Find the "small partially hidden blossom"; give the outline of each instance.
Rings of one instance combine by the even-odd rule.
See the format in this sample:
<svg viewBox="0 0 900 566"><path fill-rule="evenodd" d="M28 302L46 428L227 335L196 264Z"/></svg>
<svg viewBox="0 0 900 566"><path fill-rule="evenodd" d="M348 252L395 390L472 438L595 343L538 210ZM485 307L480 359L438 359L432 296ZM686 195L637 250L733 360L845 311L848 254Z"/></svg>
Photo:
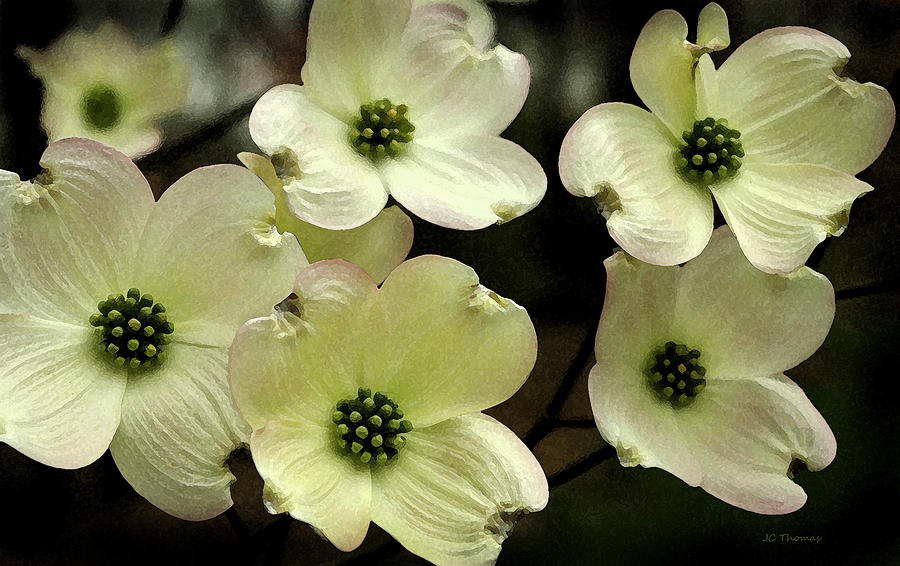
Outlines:
<svg viewBox="0 0 900 566"><path fill-rule="evenodd" d="M764 514L782 514L794 511L806 502L806 493L791 479L802 464L814 471L826 467L836 455L836 442L830 428L800 388L782 373L808 358L824 342L834 315L834 292L826 277L806 267L786 276L762 273L747 262L728 226L715 230L705 252L682 267L658 267L639 261L621 251L606 260L607 294L594 348L597 361L589 376L589 393L596 423L605 440L616 448L623 466L659 467L737 507Z"/></svg>
<svg viewBox="0 0 900 566"><path fill-rule="evenodd" d="M536 334L525 309L481 286L473 270L455 261L437 256L422 256L399 265L379 289L363 270L342 260L327 260L303 269L293 289L297 298L286 301L272 315L247 322L236 335L230 354L229 377L236 406L253 429L250 444L254 462L264 481L264 500L271 513L285 512L309 524L341 550L351 551L361 544L372 520L412 552L436 564L491 564L496 560L502 544L520 515L544 508L548 498L548 482L537 460L513 432L481 411L508 399L524 382L536 361Z"/></svg>
<svg viewBox="0 0 900 566"><path fill-rule="evenodd" d="M873 187L853 177L879 157L893 129L896 112L890 94L877 84L857 82L842 72L851 55L839 40L804 26L768 29L745 42L717 70L708 54L730 45L727 17L719 5L711 2L700 13L696 43L688 42L686 21L673 10L658 11L643 28L629 63L633 86L651 113L630 104L606 103L590 109L571 127L563 143L559 160L561 180L570 193L595 199L613 239L635 258L658 265L676 265L697 256L706 246L713 228L714 198L749 261L764 272L788 273L803 265L816 245L829 235L838 236L845 230L852 201Z"/></svg>
<svg viewBox="0 0 900 566"><path fill-rule="evenodd" d="M231 505L230 485L234 480L225 463L231 452L248 441L250 431L231 404L226 377L227 349L243 320L264 314L290 293L292 281L306 262L294 236L275 231L273 197L258 178L246 169L228 164L197 169L176 181L156 203L149 185L134 163L118 151L91 140L72 138L51 144L40 159L43 172L30 182L13 173L0 170L0 359L0 440L39 462L64 469L88 465L109 449L121 473L136 491L162 510L184 519L203 520L221 513Z"/></svg>
<svg viewBox="0 0 900 566"><path fill-rule="evenodd" d="M310 13L306 61L302 70L303 85L278 85L262 96L250 114L250 132L255 142L270 157L289 149L296 156L296 173L283 187L286 208L297 218L327 229L355 229L376 216L391 195L409 211L430 222L456 229L477 229L516 218L536 206L546 191L547 178L538 162L521 147L498 136L521 110L529 89L530 67L524 56L494 43L492 22L485 8L474 2L444 3L431 0L316 0Z"/></svg>
<svg viewBox="0 0 900 566"><path fill-rule="evenodd" d="M162 141L162 135L156 121L181 109L186 102L188 89L187 69L174 43L166 40L142 48L123 28L111 22L105 22L95 30L76 29L65 34L43 52L21 46L17 53L28 63L33 74L43 82L44 92L41 121L50 142L70 137L83 137L93 139L115 148L132 158L138 158L156 149Z"/></svg>

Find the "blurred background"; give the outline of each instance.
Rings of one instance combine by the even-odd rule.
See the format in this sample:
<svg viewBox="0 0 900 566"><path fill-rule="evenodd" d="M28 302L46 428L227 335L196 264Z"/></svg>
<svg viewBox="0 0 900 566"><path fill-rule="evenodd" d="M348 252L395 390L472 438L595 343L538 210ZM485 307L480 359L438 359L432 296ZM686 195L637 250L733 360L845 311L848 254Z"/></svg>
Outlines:
<svg viewBox="0 0 900 566"><path fill-rule="evenodd" d="M900 503L900 392L896 351L900 334L900 190L900 138L895 135L875 164L858 176L876 188L855 203L847 233L820 245L809 263L832 280L838 299L836 319L827 341L813 357L789 373L828 421L838 440L838 458L822 472L800 472L795 479L810 495L805 507L781 518L757 515L730 506L658 469L621 468L592 425L585 378L592 361L590 346L602 308L605 280L602 262L615 247L591 201L570 196L558 181L558 149L569 126L587 109L606 100L641 104L631 87L627 62L642 25L660 8L678 9L694 30L703 1L613 3L596 0L541 0L527 5L492 3L499 42L528 56L533 70L531 92L522 112L504 135L537 156L550 179L546 197L535 210L507 224L475 232L455 232L415 220L414 256L430 252L453 257L475 268L485 285L527 307L534 321L540 342L538 362L528 382L512 399L490 411L533 446L553 485L547 509L523 518L504 545L498 564L683 564L727 558L763 564L794 562L878 564L900 563L900 533L894 515ZM144 80L158 90L175 89L179 103L156 122L136 120L134 128L155 139L137 162L158 195L176 179L200 165L237 162L236 153L257 150L248 133L247 118L255 100L270 87L284 82L299 83L305 48L309 0L184 0L139 2L86 0L78 2L0 2L0 168L32 178L48 139L41 127L41 102L56 95L31 73L19 47L42 51L73 29L93 31L110 19L132 44L109 48L118 53L165 46L167 70L143 77L120 77L124 84ZM232 456L234 508L225 515L196 524L175 519L147 503L122 479L108 453L87 468L66 472L38 464L0 444L0 564L308 564L422 564L373 524L363 545L352 553L339 552L304 523L268 515L261 502L262 483L246 452ZM789 24L816 28L841 40L853 55L847 70L855 79L885 85L897 102L900 59L900 4L895 0L719 0L729 17L732 49L712 55L718 64L740 43L766 28ZM46 65L75 68L71 80L78 81L80 58L71 54ZM782 535L819 538L819 542L783 540Z"/></svg>

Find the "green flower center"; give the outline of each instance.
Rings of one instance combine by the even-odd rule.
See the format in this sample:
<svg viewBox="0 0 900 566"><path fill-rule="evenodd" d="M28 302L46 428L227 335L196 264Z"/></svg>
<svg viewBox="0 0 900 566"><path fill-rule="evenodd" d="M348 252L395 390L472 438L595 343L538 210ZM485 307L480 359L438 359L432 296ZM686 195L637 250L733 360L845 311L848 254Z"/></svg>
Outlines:
<svg viewBox="0 0 900 566"><path fill-rule="evenodd" d="M701 354L699 350L691 349L684 345L669 341L664 346L662 350L654 354L655 363L649 368L649 379L651 387L664 399L670 401L673 406L683 406L687 404L704 389L706 381L704 377L707 370L698 363Z"/></svg>
<svg viewBox="0 0 900 566"><path fill-rule="evenodd" d="M117 365L133 368L159 363L164 357L163 346L169 343L174 327L173 323L167 320L164 305L155 302L150 294L142 294L135 288L130 288L125 297L121 294L112 294L98 304L98 312L90 316L89 321L101 342L101 349L106 352Z"/></svg>
<svg viewBox="0 0 900 566"><path fill-rule="evenodd" d="M723 180L736 173L741 165L741 158L745 155L740 138L740 131L728 128L726 120L708 117L694 123L692 130L683 132L682 137L684 142L677 157L678 166L691 180L709 183L715 180Z"/></svg>
<svg viewBox="0 0 900 566"><path fill-rule="evenodd" d="M369 388L359 388L356 398L341 399L337 404L332 419L336 426L339 434L338 444L348 455L363 464L382 464L394 457L405 444L406 440L403 434L413 430L410 420L403 420L403 412L396 403L383 393L377 391L373 396Z"/></svg>
<svg viewBox="0 0 900 566"><path fill-rule="evenodd" d="M81 102L82 120L90 127L97 130L106 130L116 125L122 117L123 107L120 95L115 89L105 85L96 85L83 95Z"/></svg>
<svg viewBox="0 0 900 566"><path fill-rule="evenodd" d="M412 140L415 127L409 121L406 115L409 108L404 104L394 105L387 99L377 100L360 106L360 118L356 121L351 141L359 153L370 158L374 162L386 156L395 157L400 153L404 145Z"/></svg>

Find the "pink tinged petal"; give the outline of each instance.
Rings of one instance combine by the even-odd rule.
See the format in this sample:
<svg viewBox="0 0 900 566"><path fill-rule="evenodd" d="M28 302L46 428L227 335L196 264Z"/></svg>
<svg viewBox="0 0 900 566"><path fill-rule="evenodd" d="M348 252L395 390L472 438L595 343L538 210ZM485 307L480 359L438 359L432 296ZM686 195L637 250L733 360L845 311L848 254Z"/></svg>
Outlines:
<svg viewBox="0 0 900 566"><path fill-rule="evenodd" d="M836 440L828 425L800 388L783 374L773 376L742 379L710 379L707 387L690 408L679 415L679 423L695 457L703 464L704 476L701 488L728 503L753 512L765 514L780 514L789 513L801 507L807 498L802 489L790 479L789 467L795 458L805 462L812 471L821 470L835 458Z"/></svg>
<svg viewBox="0 0 900 566"><path fill-rule="evenodd" d="M89 465L105 452L119 424L120 412L127 376L122 368L116 367L93 350L93 336L86 323L81 327L38 319L32 316L0 314L0 405L0 439L25 455L49 466L71 469Z"/></svg>
<svg viewBox="0 0 900 566"><path fill-rule="evenodd" d="M775 163L811 163L833 168L853 175L869 166L883 150L893 130L895 109L891 96L883 87L870 83L860 83L841 74L851 55L843 44L822 32L802 27L780 27L762 32L741 45L719 69L721 88L720 114L729 120L729 126L739 130L747 153L746 162Z"/></svg>
<svg viewBox="0 0 900 566"><path fill-rule="evenodd" d="M271 155L286 149L294 152L298 165L299 175L284 186L284 197L288 210L299 219L328 229L351 229L368 222L383 208L387 200L387 193L376 169L370 161L358 153L351 145L352 126L328 114L311 99L308 87L286 84L274 87L261 97L251 113L249 125L252 138L262 150Z"/></svg>
<svg viewBox="0 0 900 566"><path fill-rule="evenodd" d="M288 513L295 518L310 524L315 530L342 551L350 551L358 547L365 537L369 525L372 501L372 482L369 470L361 466L357 466L335 449L337 435L330 422L322 426L300 418L292 421L271 420L262 429L254 431L251 440L251 450L256 467L264 481L264 501L270 513Z"/></svg>
<svg viewBox="0 0 900 566"><path fill-rule="evenodd" d="M649 113L632 105L608 102L588 110L571 128L563 142L559 162L561 180L571 194L592 197L606 218L610 235L627 252L640 260L659 265L674 265L696 257L706 245L713 226L713 207L708 192L684 180L675 168L676 145L674 140L659 120Z"/></svg>
<svg viewBox="0 0 900 566"><path fill-rule="evenodd" d="M294 236L280 233L275 229L275 212L272 195L255 175L240 166L216 165L195 170L181 178L166 191L157 205L141 240L140 290L151 294L167 308L167 315L176 327L173 339L228 348L239 325L250 318L266 314L290 293L292 283L300 269L307 263Z"/></svg>
<svg viewBox="0 0 900 566"><path fill-rule="evenodd" d="M363 372L373 391L384 391L398 404L415 427L426 427L448 418L489 408L509 398L524 382L535 363L537 346L535 331L525 309L480 285L477 276L472 269L454 260L438 256L421 256L403 263L389 275L371 306L369 316L364 325L369 343Z"/></svg>
<svg viewBox="0 0 900 566"><path fill-rule="evenodd" d="M795 366L812 355L825 340L833 319L835 308L833 288L825 276L805 267L787 276L768 274L756 269L746 260L730 230L724 226L715 231L706 251L683 268L676 307L673 339L701 351L700 362L713 377L708 379L741 378L779 373Z"/></svg>
<svg viewBox="0 0 900 566"><path fill-rule="evenodd" d="M679 426L680 415L672 406L670 402L662 399L651 388L643 365L628 365L615 361L605 361L594 366L589 377L588 391L595 421L604 439L616 449L621 465L630 466L657 467L666 470L692 486L699 485L703 476L700 464L693 456Z"/></svg>
<svg viewBox="0 0 900 566"><path fill-rule="evenodd" d="M490 46L491 38L473 37L472 21L468 12L461 7L445 3L436 3L414 10L404 34L396 74L406 78L402 82L388 76L382 90L396 104L408 104L410 120L416 127L416 139L455 136L463 133L497 135L505 129L519 113L528 94L531 72L527 58L500 45ZM476 14L475 26L482 23Z"/></svg>
<svg viewBox="0 0 900 566"><path fill-rule="evenodd" d="M408 210L427 221L453 229L474 230L511 220L529 211L539 203L546 191L547 179L539 163L516 143L496 137L473 135L447 140L412 141L398 159L388 160L381 169L384 180L394 198Z"/></svg>
<svg viewBox="0 0 900 566"><path fill-rule="evenodd" d="M655 13L643 28L633 51L630 63L631 80L637 94L647 106L666 126L673 135L680 137L681 132L689 127L695 119L695 98L693 74L694 56L684 45L689 28L683 17L672 9Z"/></svg>
<svg viewBox="0 0 900 566"><path fill-rule="evenodd" d="M46 171L34 182L20 182L17 174L0 172L0 281L0 307L5 312L31 314L43 318L84 325L99 301L111 293L124 292L133 284L130 280L141 232L153 208L154 201L149 185L132 161L113 149L87 139L66 139L53 144L42 154L41 163Z"/></svg>
<svg viewBox="0 0 900 566"><path fill-rule="evenodd" d="M411 9L409 0L326 0L314 2L310 13L305 64L302 70L302 79L318 105L342 120L347 121L358 115L360 104L385 97L373 88L386 78L401 53L399 46Z"/></svg>
<svg viewBox="0 0 900 566"><path fill-rule="evenodd" d="M817 165L745 163L736 178L710 188L726 220L736 236L745 255L759 269L774 273L790 273L804 264L815 247L829 235L840 236L848 224L850 207L856 198L873 189L870 185L842 172Z"/></svg>
<svg viewBox="0 0 900 566"><path fill-rule="evenodd" d="M378 290L368 274L356 266L340 260L330 260L313 264L304 269L298 277L294 290L298 297L287 310L277 311L270 316L249 321L238 331L231 349L229 364L229 378L235 403L243 416L255 429L259 429L271 418L292 420L302 414L316 422L329 423L338 400L355 396L360 384L364 337L354 334L372 332L358 323L366 305Z"/></svg>
<svg viewBox="0 0 900 566"><path fill-rule="evenodd" d="M493 564L516 521L523 515L544 508L548 499L547 480L539 463L514 433L492 418L478 412L457 417L424 429L417 429L407 435L408 443L398 457L398 463L373 472L372 519L410 551L436 564Z"/></svg>
<svg viewBox="0 0 900 566"><path fill-rule="evenodd" d="M121 424L110 446L111 453L122 475L137 492L163 511L185 520L204 520L220 514L231 506L230 486L234 479L225 462L232 451L248 441L250 431L233 406L229 395L226 377L227 352L224 348L202 347L175 343L166 348L168 356L163 364L136 379L129 380L123 403Z"/></svg>

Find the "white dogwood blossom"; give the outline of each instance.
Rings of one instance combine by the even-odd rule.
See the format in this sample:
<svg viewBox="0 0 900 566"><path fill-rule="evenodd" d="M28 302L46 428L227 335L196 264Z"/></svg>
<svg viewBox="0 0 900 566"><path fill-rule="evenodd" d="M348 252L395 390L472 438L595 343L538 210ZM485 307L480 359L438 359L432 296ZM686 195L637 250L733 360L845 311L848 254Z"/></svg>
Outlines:
<svg viewBox="0 0 900 566"><path fill-rule="evenodd" d="M79 468L96 460L109 448L119 470L136 491L162 510L184 519L201 520L221 513L231 505L230 485L235 479L224 462L231 452L248 441L250 431L232 406L226 379L227 352L238 326L249 317L263 315L290 293L292 281L306 262L294 236L275 231L273 197L256 176L238 165L219 165L198 169L177 180L156 203L149 185L131 159L93 140L72 138L53 143L41 157L42 173L32 181L21 181L17 174L0 170L0 363L0 440L41 463L60 468Z"/></svg>
<svg viewBox="0 0 900 566"><path fill-rule="evenodd" d="M474 271L456 261L437 256L423 256L404 262L389 275L380 290L363 270L340 259L317 262L302 271L295 284L296 301L288 301L270 316L249 321L237 332L229 360L229 379L236 406L253 429L250 444L254 462L265 483L264 498L271 513L285 512L311 525L340 549L348 552L361 544L372 520L412 552L436 564L493 564L512 526L522 514L544 508L548 498L548 484L539 462L513 432L481 411L508 399L524 382L536 361L537 340L526 310L480 285Z"/></svg>
<svg viewBox="0 0 900 566"><path fill-rule="evenodd" d="M860 83L842 74L851 54L841 42L819 31L801 27L770 28L746 41L717 70L707 52L725 48L729 42L726 14L717 4L709 4L700 14L697 45L686 41L688 25L678 13L667 9L654 15L641 31L630 62L632 85L651 112L623 103L604 103L589 110L572 126L563 143L559 161L561 179L571 194L593 198L605 217L611 237L635 258L659 265L675 265L697 256L708 242L713 226L713 196L750 262L766 272L787 273L801 267L817 244L828 235L840 235L846 227L852 202L873 187L853 177L872 163L884 148L895 124L895 108L887 90L871 83Z"/></svg>
<svg viewBox="0 0 900 566"><path fill-rule="evenodd" d="M306 61L302 70L303 85L278 85L262 96L250 115L250 133L263 152L271 156L287 149L294 153L300 175L284 186L285 201L290 212L302 220L329 229L352 229L372 219L385 206L389 193L408 210L429 222L456 229L477 229L513 219L534 207L546 191L546 176L537 161L517 144L498 137L520 111L529 90L530 68L525 57L493 43L492 29L481 15L473 18L457 5L400 0L318 0L313 4L309 22Z"/></svg>
<svg viewBox="0 0 900 566"><path fill-rule="evenodd" d="M604 439L616 449L624 466L660 467L732 505L762 514L781 514L795 511L806 502L806 492L791 480L797 461L814 471L826 467L835 457L836 442L830 428L800 388L782 373L811 356L824 341L834 316L834 292L826 277L806 267L785 276L758 271L746 260L728 226L716 230L703 254L683 266L661 267L639 261L621 251L606 260L607 294L594 348L597 361L589 376L589 393L595 420Z"/></svg>

